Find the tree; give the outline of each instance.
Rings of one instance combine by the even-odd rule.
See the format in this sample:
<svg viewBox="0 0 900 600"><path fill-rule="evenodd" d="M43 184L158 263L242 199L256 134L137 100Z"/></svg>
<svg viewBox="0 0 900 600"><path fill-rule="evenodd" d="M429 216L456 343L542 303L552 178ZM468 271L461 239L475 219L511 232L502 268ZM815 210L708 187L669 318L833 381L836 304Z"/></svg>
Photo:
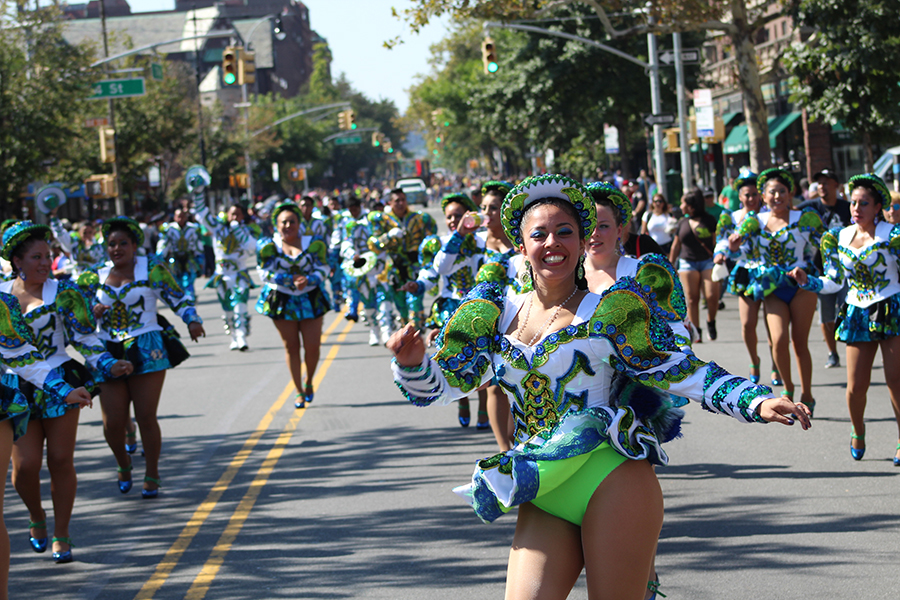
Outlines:
<svg viewBox="0 0 900 600"><path fill-rule="evenodd" d="M760 0L751 4L741 0L717 2L702 0L536 0L529 2L518 0L414 0L414 6L395 14L407 20L414 32L428 24L431 18L447 13L461 19L469 18L510 20L551 16L561 8L582 5L588 6L599 19L607 36L612 40L653 32L660 34L693 31L722 31L731 38L735 52L739 86L743 94L745 119L748 125L751 169L758 171L770 163L770 151L766 110L762 94L754 42L756 33L770 21L779 16L780 11L774 9L782 4L776 0ZM624 24L615 16L624 13L632 20L632 15L640 17L637 22Z"/></svg>
<svg viewBox="0 0 900 600"><path fill-rule="evenodd" d="M87 96L96 71L89 68L94 56L87 46L72 46L65 42L60 30L57 9L53 7L30 9L21 4L15 11L5 1L0 4L0 209L6 215L10 209L9 203L18 201L29 183L51 180L48 169L70 159L73 148L69 142L80 133L79 104L76 100Z"/></svg>
<svg viewBox="0 0 900 600"><path fill-rule="evenodd" d="M815 32L806 43L793 45L785 57L785 63L791 72L792 100L805 106L813 118L831 123L839 121L848 129L858 134L862 139L866 154L866 170L871 170L874 160L872 147L875 143L895 141L897 137L897 125L900 121L900 88L897 75L900 62L900 40L896 28L896 16L900 11L899 0L802 0L791 8L796 26L814 28Z"/></svg>

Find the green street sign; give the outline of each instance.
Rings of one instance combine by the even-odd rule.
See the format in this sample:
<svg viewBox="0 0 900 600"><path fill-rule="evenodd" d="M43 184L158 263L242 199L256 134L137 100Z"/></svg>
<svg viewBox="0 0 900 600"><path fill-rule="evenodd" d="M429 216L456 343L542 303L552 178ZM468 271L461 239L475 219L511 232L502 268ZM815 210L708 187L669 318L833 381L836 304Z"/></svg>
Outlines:
<svg viewBox="0 0 900 600"><path fill-rule="evenodd" d="M144 78L134 78L132 79L124 79L100 81L92 87L93 94L87 99L102 99L141 96L145 94L145 82Z"/></svg>
<svg viewBox="0 0 900 600"><path fill-rule="evenodd" d="M362 138L359 136L350 136L348 137L339 137L334 140L336 145L344 145L359 144L362 142Z"/></svg>
<svg viewBox="0 0 900 600"><path fill-rule="evenodd" d="M151 78L157 81L161 81L164 79L163 66L159 63L151 63L150 68Z"/></svg>

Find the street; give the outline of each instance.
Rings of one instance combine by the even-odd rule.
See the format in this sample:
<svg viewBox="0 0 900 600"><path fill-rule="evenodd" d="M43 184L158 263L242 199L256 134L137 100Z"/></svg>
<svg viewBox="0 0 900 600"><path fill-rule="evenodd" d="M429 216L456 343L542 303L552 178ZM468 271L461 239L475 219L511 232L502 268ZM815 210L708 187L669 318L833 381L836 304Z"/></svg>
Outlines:
<svg viewBox="0 0 900 600"><path fill-rule="evenodd" d="M103 438L99 405L82 413L76 459L80 482L71 531L76 563L54 566L48 553L36 556L27 545L27 513L11 485L7 484L5 516L12 543L10 596L91 599L154 598L501 598L504 588L506 556L514 527L514 515L485 526L450 490L468 479L476 459L494 452L492 434L458 427L454 407L423 409L407 404L391 381L386 349L368 347L365 327L327 313L315 402L305 410L296 411L282 348L273 325L259 315L253 319L249 353L229 352L213 293L203 289L198 306L209 336L190 348L193 358L169 373L159 412L163 429L162 490L158 500L142 500L137 488L122 496L115 486L115 464ZM813 428L747 425L688 406L683 438L666 445L672 464L657 471L666 497L666 517L659 546L658 569L667 598L897 598L900 587L895 572L900 544L900 513L897 509L897 470L890 464L896 436L880 368L873 375L866 458L857 464L848 457L849 422L843 400L845 370L823 370L826 350L815 328L811 336L817 409ZM736 303L731 297L720 317L720 340L697 345L697 354L740 374L746 369L745 351L739 339ZM582 576L571 598L587 598ZM139 453L135 455L135 481L144 475ZM45 508L50 508L45 469Z"/></svg>

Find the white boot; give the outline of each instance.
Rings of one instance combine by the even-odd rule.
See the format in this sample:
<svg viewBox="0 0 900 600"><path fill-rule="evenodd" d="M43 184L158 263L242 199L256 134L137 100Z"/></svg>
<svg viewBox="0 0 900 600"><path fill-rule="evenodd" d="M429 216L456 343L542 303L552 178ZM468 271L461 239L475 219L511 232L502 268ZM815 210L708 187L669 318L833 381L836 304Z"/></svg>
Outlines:
<svg viewBox="0 0 900 600"><path fill-rule="evenodd" d="M234 339L232 343L232 349L237 349L241 351L248 351L248 346L243 331L239 330L235 330Z"/></svg>
<svg viewBox="0 0 900 600"><path fill-rule="evenodd" d="M376 346L380 345L380 337L381 337L379 324L375 316L375 309L367 309L366 311L367 322L369 325L370 330L369 343L370 346Z"/></svg>

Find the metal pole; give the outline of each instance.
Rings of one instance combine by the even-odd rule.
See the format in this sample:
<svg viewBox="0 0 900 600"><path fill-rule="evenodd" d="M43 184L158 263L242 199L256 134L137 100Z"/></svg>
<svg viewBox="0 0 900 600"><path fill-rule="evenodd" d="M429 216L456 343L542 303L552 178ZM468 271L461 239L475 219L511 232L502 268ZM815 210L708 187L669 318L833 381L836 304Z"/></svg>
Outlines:
<svg viewBox="0 0 900 600"><path fill-rule="evenodd" d="M253 199L253 181L251 160L249 146L250 142L249 129L249 105L248 98L247 85L245 82L242 86L242 102L244 109L244 125L246 142L245 143L244 154L245 162L248 178L248 201L252 207Z"/></svg>
<svg viewBox="0 0 900 600"><path fill-rule="evenodd" d="M650 32L647 37L650 68L651 101L653 114L661 114L661 106L657 36ZM665 155L662 143L663 133L663 126L656 123L653 127L654 155L654 168L658 190L668 201L672 201L668 194L665 167ZM649 21L651 25L655 22L652 16ZM651 198L647 198L648 203ZM649 186L647 192L649 193Z"/></svg>
<svg viewBox="0 0 900 600"><path fill-rule="evenodd" d="M196 81L198 97L198 103L197 107L198 113L198 127L199 145L201 160L201 165L206 166L206 156L203 129L202 102L202 94L200 89L201 83L200 65L199 54L200 45L198 41L194 41L195 47L195 51L194 56ZM197 34L197 28L196 5L192 5L192 13L195 37ZM100 0L102 5L104 0Z"/></svg>
<svg viewBox="0 0 900 600"><path fill-rule="evenodd" d="M673 33L673 40L676 74L676 87L679 127L680 127L680 151L683 189L684 194L691 188L691 165L688 129L686 114L684 76L684 71L681 56L682 46L680 33Z"/></svg>
<svg viewBox="0 0 900 600"><path fill-rule="evenodd" d="M125 215L122 181L118 178L118 157L117 142L118 134L114 132L113 139L113 148L114 160L112 164L113 171L113 175L116 185L115 209L117 215ZM101 24L103 40L104 58L109 56L107 35L105 2L100 0L100 8ZM109 127L116 131L114 101L111 97L108 101L108 113Z"/></svg>

